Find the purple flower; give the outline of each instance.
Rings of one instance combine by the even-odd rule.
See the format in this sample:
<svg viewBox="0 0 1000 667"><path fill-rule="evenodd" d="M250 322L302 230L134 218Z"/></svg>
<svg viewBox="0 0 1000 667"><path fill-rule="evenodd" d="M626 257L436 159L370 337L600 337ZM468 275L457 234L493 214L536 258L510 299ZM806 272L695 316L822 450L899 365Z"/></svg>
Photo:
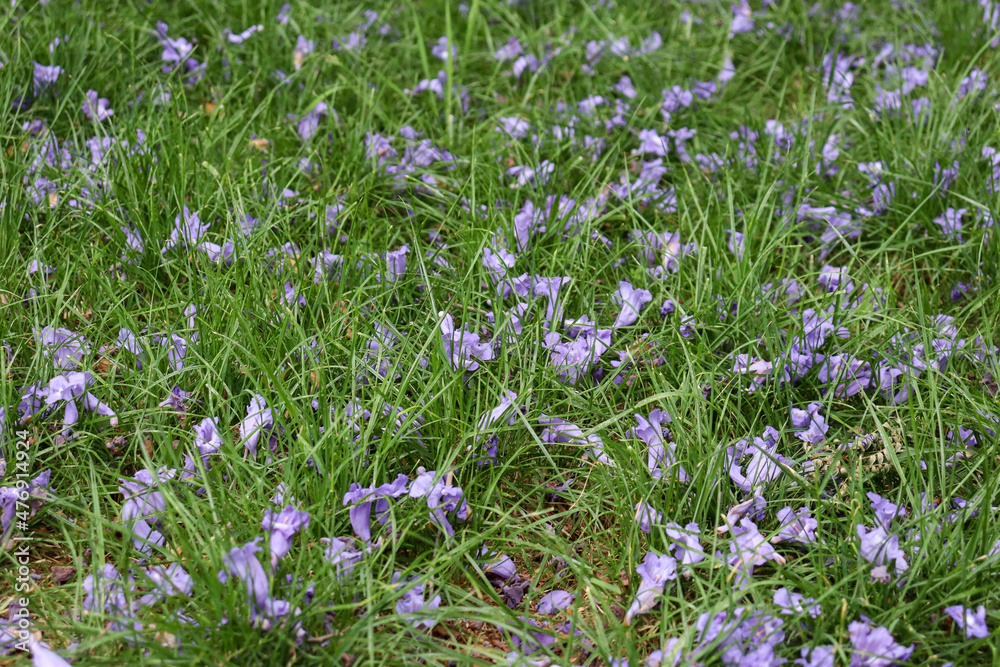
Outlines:
<svg viewBox="0 0 1000 667"><path fill-rule="evenodd" d="M795 437L811 445L818 445L826 439L825 435L829 428L824 418L819 412L823 405L818 402L809 403L806 410L791 407L791 419L792 425L796 430Z"/></svg>
<svg viewBox="0 0 1000 667"><path fill-rule="evenodd" d="M98 98L98 92L89 89L86 93L86 98L82 106L82 110L86 118L98 122L102 122L114 115L114 111L110 108L108 99L104 98Z"/></svg>
<svg viewBox="0 0 1000 667"><path fill-rule="evenodd" d="M523 49L517 37L511 36L506 43L497 49L494 56L497 61L504 62L513 60L524 53Z"/></svg>
<svg viewBox="0 0 1000 667"><path fill-rule="evenodd" d="M297 128L298 134L303 142L308 142L315 135L318 130L321 120L328 115L329 111L327 104L320 100L312 109L299 120Z"/></svg>
<svg viewBox="0 0 1000 667"><path fill-rule="evenodd" d="M571 443L579 445L591 445L585 455L593 457L600 462L610 465L614 465L605 455L603 449L603 441L596 433L584 437L582 429L577 425L556 417L549 417L543 413L539 417L538 422L547 427L541 432L540 439L546 443Z"/></svg>
<svg viewBox="0 0 1000 667"><path fill-rule="evenodd" d="M821 365L816 379L825 384L836 384L833 395L838 398L848 398L863 391L870 385L872 377L871 365L848 355L828 355L816 354L813 359Z"/></svg>
<svg viewBox="0 0 1000 667"><path fill-rule="evenodd" d="M559 378L571 384L576 384L589 373L592 366L611 345L611 330L598 329L580 335L574 340L570 342L562 342L558 333L552 332L546 335L543 341L543 346L551 350L551 356L552 366L558 370Z"/></svg>
<svg viewBox="0 0 1000 667"><path fill-rule="evenodd" d="M314 41L307 39L303 36L299 35L293 51L293 65L296 70L300 69L304 61L305 57L313 52L315 47Z"/></svg>
<svg viewBox="0 0 1000 667"><path fill-rule="evenodd" d="M738 488L747 493L758 492L769 482L778 478L785 467L795 465L793 461L777 453L777 433L772 427L767 427L763 438L754 437L751 443L745 439L727 449L726 456L729 466L729 475ZM751 456L745 467L745 475L741 470L740 460L748 455Z"/></svg>
<svg viewBox="0 0 1000 667"><path fill-rule="evenodd" d="M343 506L350 506L349 517L352 528L357 536L365 542L369 542L371 538L371 530L370 521L372 505L375 499L375 487L362 487L356 483L352 483L343 498Z"/></svg>
<svg viewBox="0 0 1000 667"><path fill-rule="evenodd" d="M674 522L669 522L663 525L664 533L674 544L674 556L682 566L691 565L702 561L706 556L699 539L700 529L697 523L691 522L682 527Z"/></svg>
<svg viewBox="0 0 1000 667"><path fill-rule="evenodd" d="M684 89L676 85L671 88L662 90L662 94L661 113L664 117L665 122L669 122L672 114L676 113L682 109L691 107L694 101L694 94L689 90Z"/></svg>
<svg viewBox="0 0 1000 667"><path fill-rule="evenodd" d="M659 555L653 552L648 552L645 557L643 563L636 568L636 572L640 575L641 580L635 597L627 611L623 622L627 625L631 624L632 619L639 614L648 612L654 608L657 602L657 598L662 594L667 581L676 579L676 562L674 558L667 555Z"/></svg>
<svg viewBox="0 0 1000 667"><path fill-rule="evenodd" d="M441 596L437 595L426 603L424 599L425 583L419 583L404 590L400 598L395 604L395 610L397 614L406 616L405 620L412 626L432 629L437 622L425 612L436 610L441 602ZM397 585L396 590L399 591L415 580L414 578L402 579L401 572L396 571L392 577L392 583Z"/></svg>
<svg viewBox="0 0 1000 667"><path fill-rule="evenodd" d="M502 117L498 118L499 124L496 129L499 132L504 133L515 139L522 139L526 138L531 126L529 122L517 117L512 116L510 117Z"/></svg>
<svg viewBox="0 0 1000 667"><path fill-rule="evenodd" d="M187 412L187 407L185 401L190 397L190 393L182 390L176 384L165 400L159 403L157 407L169 407L182 414Z"/></svg>
<svg viewBox="0 0 1000 667"><path fill-rule="evenodd" d="M409 244L405 244L397 250L386 252L385 258L387 268L386 277L389 282L394 282L398 280L405 274L406 268L406 254L410 252Z"/></svg>
<svg viewBox="0 0 1000 667"><path fill-rule="evenodd" d="M195 438L194 442L195 446L204 462L210 454L217 453L223 444L218 423L215 418L205 418L198 424L193 427Z"/></svg>
<svg viewBox="0 0 1000 667"><path fill-rule="evenodd" d="M231 29L225 28L223 32L223 38L227 40L230 44L239 45L243 44L251 36L256 32L263 30L263 25L252 25L252 26L240 33L233 33Z"/></svg>
<svg viewBox="0 0 1000 667"><path fill-rule="evenodd" d="M495 423L515 408L514 412L506 422L507 425L513 425L517 419L516 408L514 402L517 398L517 394L510 390L504 390L500 404L489 412L483 415L479 420L477 424L477 429L480 433L489 429ZM486 455L493 460L496 456L496 451L497 439L495 435L490 437L484 442L483 446L486 451ZM480 441L483 438L479 436Z"/></svg>
<svg viewBox="0 0 1000 667"><path fill-rule="evenodd" d="M899 546L899 537L895 535L889 535L882 526L870 530L862 525L856 525L856 531L860 540L859 555L869 562L875 565L882 565L890 561L894 562L897 576L909 569L905 554Z"/></svg>
<svg viewBox="0 0 1000 667"><path fill-rule="evenodd" d="M389 520L389 512L390 508L389 499L396 499L408 493L408 485L409 481L406 475L400 473L393 482L385 483L379 486L374 489L374 495L378 498L375 502L374 509L375 516L381 525L386 525Z"/></svg>
<svg viewBox="0 0 1000 667"><path fill-rule="evenodd" d="M78 421L78 408L76 404L76 399L82 396L84 408L99 415L111 417L111 426L117 426L118 420L115 412L86 390L93 381L91 372L86 372L70 372L54 376L49 382L45 399L46 404L52 405L60 401L65 401L64 424L64 434Z"/></svg>
<svg viewBox="0 0 1000 667"><path fill-rule="evenodd" d="M432 48L430 53L443 61L447 61L451 58L455 58L457 55L457 48L454 44L450 44L449 40L447 36L442 36Z"/></svg>
<svg viewBox="0 0 1000 667"><path fill-rule="evenodd" d="M668 413L659 409L655 409L649 413L649 419L636 413L637 426L629 431L626 435L640 439L647 445L647 466L654 479L663 479L671 470L679 482L688 482L688 476L683 467L678 464L676 457L676 446L672 441L668 442L671 434L661 426L672 421Z"/></svg>
<svg viewBox="0 0 1000 667"><path fill-rule="evenodd" d="M747 33L754 29L754 24L751 13L751 8L746 0L739 0L739 4L731 7L733 14L730 29L730 38L736 35Z"/></svg>
<svg viewBox="0 0 1000 667"><path fill-rule="evenodd" d="M651 524L657 523L662 523L663 513L651 507L647 501L639 501L635 507L635 520L639 525L639 529L648 535L651 531Z"/></svg>
<svg viewBox="0 0 1000 667"><path fill-rule="evenodd" d="M628 75L623 75L619 80L612 88L616 92L625 97L631 99L637 97L637 93L632 82L632 81Z"/></svg>
<svg viewBox="0 0 1000 667"><path fill-rule="evenodd" d="M971 608L967 608L960 605L955 605L944 608L944 613L951 617L960 629L965 629L967 639L980 638L987 638L989 635L989 629L986 622L986 609L984 605L979 605L977 610L973 611Z"/></svg>
<svg viewBox="0 0 1000 667"><path fill-rule="evenodd" d="M163 22L158 22L154 34L160 40L163 50L161 57L162 61L170 63L180 63L185 60L194 48L192 44L183 38L174 39L167 37L168 25Z"/></svg>
<svg viewBox="0 0 1000 667"><path fill-rule="evenodd" d="M782 608L782 614L787 615L802 615L807 614L813 618L818 618L822 612L822 608L814 599L805 597L799 593L791 591L786 587L781 587L774 592L773 601L775 605Z"/></svg>
<svg viewBox="0 0 1000 667"><path fill-rule="evenodd" d="M168 240L163 249L164 252L179 245L188 248L193 248L197 246L198 242L209 228L211 223L202 224L198 212L192 213L187 206L183 206L183 214L178 214L175 219L175 226Z"/></svg>
<svg viewBox="0 0 1000 667"><path fill-rule="evenodd" d="M424 497L431 514L431 521L439 526L449 537L453 537L454 531L446 516L447 513L453 513L460 521L465 521L469 511L461 488L451 484L452 472L439 479L434 471L427 471L422 467L417 467L418 477L410 486L408 493L409 497L413 498Z"/></svg>
<svg viewBox="0 0 1000 667"><path fill-rule="evenodd" d="M151 590L139 599L140 606L149 606L168 596L177 595L191 596L195 582L179 563L173 563L168 566L157 565L141 569L141 573L148 579L147 585Z"/></svg>
<svg viewBox="0 0 1000 667"><path fill-rule="evenodd" d="M517 573L517 569L515 564L512 559L504 554L495 552L490 554L493 557L487 562L482 564L482 568L485 575L494 582L504 582L514 577ZM479 554L483 555L485 549Z"/></svg>
<svg viewBox="0 0 1000 667"><path fill-rule="evenodd" d="M876 516L876 521L881 527L887 531L891 528L893 518L905 516L905 510L892 503L887 499L873 492L868 492L867 496L871 503L871 506Z"/></svg>
<svg viewBox="0 0 1000 667"><path fill-rule="evenodd" d="M15 526L15 519L20 520L24 519L23 513L27 507L29 511L28 517L34 517L38 509L49 497L49 485L51 477L51 470L45 470L21 488L12 486L8 487L0 487L0 538L4 543L9 539ZM0 466L0 474L6 468L5 463Z"/></svg>
<svg viewBox="0 0 1000 667"><path fill-rule="evenodd" d="M887 629L883 627L872 628L869 624L861 621L854 621L848 626L851 643L854 649L849 667L889 667L896 664L905 662L910 656L914 650L914 646L907 647L897 644Z"/></svg>
<svg viewBox="0 0 1000 667"><path fill-rule="evenodd" d="M662 137L654 130L641 130L638 135L640 145L634 152L641 155L654 155L664 157L668 154L669 148L666 140Z"/></svg>
<svg viewBox="0 0 1000 667"><path fill-rule="evenodd" d="M772 560L783 566L785 559L774 550L750 519L745 518L740 520L740 526L732 530L733 538L729 543L731 555L728 559L728 563L737 574L736 584L740 588L744 588L752 574L755 566L763 565L768 561Z"/></svg>
<svg viewBox="0 0 1000 667"><path fill-rule="evenodd" d="M291 540L295 533L308 527L310 520L310 516L307 512L295 510L294 506L288 505L277 514L268 508L265 513L261 526L263 530L270 531L270 552L272 569L277 567L277 561L285 556L291 550Z"/></svg>
<svg viewBox="0 0 1000 667"><path fill-rule="evenodd" d="M783 659L774 655L774 650L785 640L785 634L782 629L785 620L767 614L739 607L731 612L723 611L713 615L709 612L705 612L700 615L696 624L698 647L703 651L710 649L721 657L721 665L774 666L782 664Z"/></svg>
<svg viewBox="0 0 1000 667"><path fill-rule="evenodd" d="M947 239L955 241L959 243L963 243L961 232L962 228L962 217L968 213L967 209L956 209L948 207L942 215L934 219L934 222L940 226L943 234Z"/></svg>
<svg viewBox="0 0 1000 667"><path fill-rule="evenodd" d="M262 538L259 537L241 547L234 547L223 559L224 570L220 570L218 574L219 582L225 584L228 580L228 576L234 576L244 581L249 601L258 608L265 608L269 599L269 581L267 575L256 554L263 550L257 545Z"/></svg>
<svg viewBox="0 0 1000 667"><path fill-rule="evenodd" d="M28 635L33 667L71 667L71 663L49 648L46 644L35 639L34 635L29 632Z"/></svg>
<svg viewBox="0 0 1000 667"><path fill-rule="evenodd" d="M240 423L240 432L244 445L250 453L251 457L255 457L257 452L257 445L260 437L264 430L270 430L274 425L273 415L271 409L267 408L265 399L256 393L251 399L247 409L247 417Z"/></svg>
<svg viewBox="0 0 1000 667"><path fill-rule="evenodd" d="M742 260L745 248L745 237L743 233L737 232L729 229L727 232L729 234L728 247L730 251L735 255L738 261Z"/></svg>
<svg viewBox="0 0 1000 667"><path fill-rule="evenodd" d="M47 326L39 330L34 330L36 345L41 348L43 355L52 361L54 368L70 370L78 367L86 354L90 352L90 345L86 338L81 335L66 329Z"/></svg>
<svg viewBox="0 0 1000 667"><path fill-rule="evenodd" d="M575 596L564 590L555 590L541 597L537 605L537 612L541 614L552 615L559 613L573 602Z"/></svg>
<svg viewBox="0 0 1000 667"><path fill-rule="evenodd" d="M826 645L813 647L803 646L800 650L800 657L792 662L802 667L835 667L835 663L834 659L835 649L832 645Z"/></svg>
<svg viewBox="0 0 1000 667"><path fill-rule="evenodd" d="M541 224L542 218L542 212L536 209L532 201L528 200L514 217L514 231L518 248L522 252L527 250L529 242L534 235L538 233L544 233L547 227Z"/></svg>
<svg viewBox="0 0 1000 667"><path fill-rule="evenodd" d="M535 298L544 296L547 300L547 308L545 320L550 328L556 323L562 321L563 304L558 297L561 287L568 285L573 279L567 276L559 277L545 277L536 275L532 279L526 275L519 278L520 284L515 280L515 291L522 296L528 296L528 288L530 284L530 292Z"/></svg>
<svg viewBox="0 0 1000 667"><path fill-rule="evenodd" d="M798 542L805 545L816 544L817 542L815 531L818 527L818 522L812 517L808 507L803 507L794 512L789 505L778 511L777 517L781 524L777 532L770 541L773 545L785 541Z"/></svg>
<svg viewBox="0 0 1000 667"><path fill-rule="evenodd" d="M456 331L452 316L444 313L438 313L442 320L440 324L445 350L454 370L476 371L479 367L478 361L488 361L494 358L493 348L487 343L480 343L480 338L478 334L463 329Z"/></svg>
<svg viewBox="0 0 1000 667"><path fill-rule="evenodd" d="M541 63L535 55L531 54L526 54L517 58L512 65L512 72L515 77L520 79L521 75L526 71L533 73L537 71L541 67Z"/></svg>
<svg viewBox="0 0 1000 667"><path fill-rule="evenodd" d="M338 580L350 575L353 571L355 564L360 561L363 556L363 551L355 551L350 548L354 542L353 538L324 538L320 541L327 541L328 545L324 552L324 556L325 560L335 567L335 572Z"/></svg>
<svg viewBox="0 0 1000 667"><path fill-rule="evenodd" d="M235 247L231 241L227 241L221 246L215 243L207 241L203 241L196 248L207 256L209 261L217 264L228 265L231 263Z"/></svg>
<svg viewBox="0 0 1000 667"><path fill-rule="evenodd" d="M619 281L619 288L613 295L613 300L621 309L613 325L615 329L633 324L638 318L640 312L652 299L652 293L643 289L635 289L628 281Z"/></svg>
<svg viewBox="0 0 1000 667"><path fill-rule="evenodd" d="M728 531L732 526L745 517L749 517L754 521L759 521L764 518L767 505L767 500L760 496L754 496L732 506L722 518L724 522L715 529L719 534L723 534Z"/></svg>
<svg viewBox="0 0 1000 667"><path fill-rule="evenodd" d="M143 240L139 233L129 226L121 226L120 228L125 238L125 246L128 251L137 255L143 254L145 249Z"/></svg>
<svg viewBox="0 0 1000 667"><path fill-rule="evenodd" d="M507 271L514 266L516 259L513 254L500 247L490 248L484 248L482 262L497 290L498 295L504 298L508 297L513 289L510 281L506 279Z"/></svg>
<svg viewBox="0 0 1000 667"><path fill-rule="evenodd" d="M847 273L846 267L835 267L831 265L824 265L817 276L817 282L825 288L829 292L834 292L841 289L845 292L851 292L854 288L853 282Z"/></svg>
<svg viewBox="0 0 1000 667"><path fill-rule="evenodd" d="M352 52L358 51L366 46L367 40L365 34L360 31L353 31L347 35L333 40L332 45L333 50L344 50Z"/></svg>
<svg viewBox="0 0 1000 667"><path fill-rule="evenodd" d="M33 92L36 97L40 95L46 90L54 86L62 72L61 67L55 65L51 66L44 66L37 62L34 62L33 83Z"/></svg>

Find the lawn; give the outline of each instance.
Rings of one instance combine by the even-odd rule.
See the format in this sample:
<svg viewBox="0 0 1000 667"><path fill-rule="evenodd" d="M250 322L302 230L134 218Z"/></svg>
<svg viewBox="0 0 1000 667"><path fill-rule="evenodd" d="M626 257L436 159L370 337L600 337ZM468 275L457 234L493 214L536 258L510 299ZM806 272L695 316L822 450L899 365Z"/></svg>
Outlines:
<svg viewBox="0 0 1000 667"><path fill-rule="evenodd" d="M0 664L51 665L724 665L980 665L1000 663L1000 521L999 358L1000 8L990 0L728 1L409 0L399 3L11 1L0 40L2 135L0 218Z"/></svg>

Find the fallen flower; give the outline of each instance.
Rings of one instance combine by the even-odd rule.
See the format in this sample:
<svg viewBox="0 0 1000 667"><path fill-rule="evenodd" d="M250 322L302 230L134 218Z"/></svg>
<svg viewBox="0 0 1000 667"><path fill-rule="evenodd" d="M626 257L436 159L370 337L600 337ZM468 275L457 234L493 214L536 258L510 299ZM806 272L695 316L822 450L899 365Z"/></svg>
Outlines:
<svg viewBox="0 0 1000 667"><path fill-rule="evenodd" d="M648 552L645 557L643 563L636 568L636 572L640 575L641 579L636 595L627 611L623 623L628 626L636 615L650 611L656 605L658 596L662 594L667 581L676 579L676 562L673 557L665 555L659 555L653 552Z"/></svg>

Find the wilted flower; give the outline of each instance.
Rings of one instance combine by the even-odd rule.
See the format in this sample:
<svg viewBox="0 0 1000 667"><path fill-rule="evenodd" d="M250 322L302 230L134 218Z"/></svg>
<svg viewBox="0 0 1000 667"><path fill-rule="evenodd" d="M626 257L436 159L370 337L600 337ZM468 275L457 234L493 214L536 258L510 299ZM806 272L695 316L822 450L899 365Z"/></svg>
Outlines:
<svg viewBox="0 0 1000 667"><path fill-rule="evenodd" d="M818 524L817 520L812 517L808 507L803 507L794 512L789 505L778 511L777 517L781 524L778 530L769 541L774 545L785 541L798 542L806 545L815 544L817 540L815 534Z"/></svg>
<svg viewBox="0 0 1000 667"><path fill-rule="evenodd" d="M703 561L706 556L699 539L700 529L697 523L691 522L682 527L674 522L669 522L663 525L664 534L674 543L674 556L682 567Z"/></svg>
<svg viewBox="0 0 1000 667"><path fill-rule="evenodd" d="M110 103L108 99L104 98L98 98L98 92L89 89L86 93L86 99L82 106L82 110L86 118L97 122L102 122L114 115L114 110L110 108Z"/></svg>
<svg viewBox="0 0 1000 667"><path fill-rule="evenodd" d="M764 565L767 561L772 560L782 565L786 562L783 556L777 553L758 530L756 525L749 519L745 518L740 521L740 526L732 530L733 538L729 544L732 555L728 558L728 563L737 574L737 586L741 588L746 585L753 572L755 566Z"/></svg>
<svg viewBox="0 0 1000 667"><path fill-rule="evenodd" d="M822 612L822 608L814 599L805 597L799 593L791 591L786 587L781 587L774 592L773 599L774 604L782 608L782 614L791 615L802 615L807 614L813 618L818 618Z"/></svg>
<svg viewBox="0 0 1000 667"><path fill-rule="evenodd" d="M426 613L438 608L441 602L441 598L438 594L428 601L424 601L424 591L427 584L419 583L406 589L407 585L413 582L415 578L402 579L401 572L396 571L392 577L392 583L397 584L396 591L404 589L399 600L395 604L396 613L407 617L406 620L411 626L432 629L437 622Z"/></svg>
<svg viewBox="0 0 1000 667"><path fill-rule="evenodd" d="M277 514L268 508L265 513L261 526L263 530L270 531L270 555L272 568L277 567L277 561L285 556L291 548L291 540L294 534L308 527L310 520L310 516L307 512L296 510L293 505L288 505Z"/></svg>
<svg viewBox="0 0 1000 667"><path fill-rule="evenodd" d="M897 644L887 629L883 627L873 628L863 621L854 621L848 626L851 643L854 649L850 665L852 667L885 667L906 661L913 652L914 646L907 647Z"/></svg>
<svg viewBox="0 0 1000 667"><path fill-rule="evenodd" d="M897 575L908 570L908 565L905 554L899 546L899 537L895 535L889 535L882 526L870 530L862 525L856 525L856 531L861 541L859 551L860 556L874 565L882 565L889 561L894 562Z"/></svg>
<svg viewBox="0 0 1000 667"><path fill-rule="evenodd" d="M88 410L97 414L110 417L112 426L117 426L118 420L115 412L86 390L93 382L92 373L88 372L70 372L54 376L50 381L47 387L45 401L49 406L61 401L65 401L64 424L64 433L68 432L69 428L77 422L79 414L76 399L83 396L83 407Z"/></svg>
<svg viewBox="0 0 1000 667"><path fill-rule="evenodd" d="M479 361L488 361L494 359L494 352L492 346L487 343L480 343L480 335L464 329L456 331L452 316L444 313L438 313L442 320L440 324L444 346L453 369L458 370L476 371L479 367Z"/></svg>
<svg viewBox="0 0 1000 667"><path fill-rule="evenodd" d="M638 318L640 312L652 299L652 294L646 289L635 289L628 281L619 281L619 288L613 295L613 300L621 309L613 325L615 329L633 324Z"/></svg>
<svg viewBox="0 0 1000 667"><path fill-rule="evenodd" d="M648 502L644 501L639 501L635 507L635 519L639 526L640 530L648 535L651 531L651 524L660 523L662 520L662 512L656 510L650 506Z"/></svg>
<svg viewBox="0 0 1000 667"><path fill-rule="evenodd" d="M443 61L446 61L457 56L457 48L454 44L450 44L449 40L447 36L442 36L432 48L430 53Z"/></svg>
<svg viewBox="0 0 1000 667"><path fill-rule="evenodd" d="M307 142L315 135L318 130L320 121L329 114L329 110L327 104L321 100L305 115L298 121L297 131L302 141Z"/></svg>
<svg viewBox="0 0 1000 667"><path fill-rule="evenodd" d="M249 450L251 457L255 457L257 452L257 445L260 437L265 430L270 430L274 425L272 410L266 406L266 402L262 396L255 394L251 399L247 409L247 417L241 422L240 431L244 446Z"/></svg>
<svg viewBox="0 0 1000 667"><path fill-rule="evenodd" d="M230 44L239 45L243 44L246 40L256 32L263 30L263 26L259 24L257 25L253 25L240 33L233 33L231 29L225 28L223 32L223 38L227 40Z"/></svg>
<svg viewBox="0 0 1000 667"><path fill-rule="evenodd" d="M820 411L823 403L813 402L804 410L791 406L791 424L796 431L794 436L811 445L818 445L826 439L825 435L829 427Z"/></svg>
<svg viewBox="0 0 1000 667"><path fill-rule="evenodd" d="M183 413L187 412L187 408L185 400L190 397L190 393L182 390L176 384L165 400L159 403L157 407L169 407L178 412Z"/></svg>
<svg viewBox="0 0 1000 667"><path fill-rule="evenodd" d="M67 329L47 326L34 332L36 344L41 348L43 355L52 361L54 368L71 370L79 366L86 354L90 352L90 345L86 338Z"/></svg>
<svg viewBox="0 0 1000 667"><path fill-rule="evenodd" d="M183 214L178 214L175 219L175 226L163 248L164 252L179 245L186 248L194 248L209 228L210 223L202 223L197 212L192 213L187 206L183 206Z"/></svg>
<svg viewBox="0 0 1000 667"><path fill-rule="evenodd" d="M959 628L966 630L966 639L981 638L987 638L989 635L989 629L986 623L986 609L984 605L979 605L977 610L957 605L944 608L944 613L951 617Z"/></svg>
<svg viewBox="0 0 1000 667"><path fill-rule="evenodd" d="M356 551L351 548L354 543L353 538L324 538L320 541L327 541L328 545L324 552L324 557L329 564L334 565L337 578L341 579L351 574L356 563L362 559L363 551Z"/></svg>
<svg viewBox="0 0 1000 667"><path fill-rule="evenodd" d="M537 610L539 614L553 615L559 613L573 602L575 596L564 590L554 590L542 597L537 604Z"/></svg>
<svg viewBox="0 0 1000 667"><path fill-rule="evenodd" d="M626 625L630 624L633 618L639 614L650 611L656 605L658 597L662 594L667 581L676 579L676 560L668 555L659 555L653 552L648 552L645 557L643 563L636 568L636 572L640 575L641 579L636 595L625 615L624 621Z"/></svg>
<svg viewBox="0 0 1000 667"><path fill-rule="evenodd" d="M259 537L241 547L234 547L223 559L224 569L218 573L219 582L225 584L230 576L234 576L244 581L249 601L258 608L264 608L268 602L270 583L266 572L256 556L262 549L257 544L263 539Z"/></svg>
<svg viewBox="0 0 1000 667"><path fill-rule="evenodd" d="M906 512L902 508L877 494L873 492L869 492L866 494L871 503L871 506L876 515L876 521L884 530L890 530L893 518L904 516Z"/></svg>
<svg viewBox="0 0 1000 667"><path fill-rule="evenodd" d="M37 62L34 62L33 85L33 92L36 97L40 95L46 90L54 86L62 71L61 67L55 65L51 66L44 66Z"/></svg>

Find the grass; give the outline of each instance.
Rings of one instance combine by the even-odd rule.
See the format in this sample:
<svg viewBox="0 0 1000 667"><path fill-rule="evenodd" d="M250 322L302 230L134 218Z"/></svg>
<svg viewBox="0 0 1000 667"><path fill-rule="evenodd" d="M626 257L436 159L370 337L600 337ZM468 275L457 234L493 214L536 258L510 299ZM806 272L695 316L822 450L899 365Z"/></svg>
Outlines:
<svg viewBox="0 0 1000 667"><path fill-rule="evenodd" d="M31 536L30 614L40 637L76 664L479 664L505 661L529 619L573 626L528 659L594 666L625 657L635 666L673 637L701 664L732 664L717 644L699 642L698 616L743 608L777 616L772 593L782 585L815 599L823 615L786 618L775 653L790 660L804 647L832 645L839 665L857 660L847 626L863 616L913 649L911 664L994 664L999 658L992 639L970 639L942 612L946 606L986 606L989 627L997 626L996 560L986 557L997 540L998 443L989 415L997 413L998 237L972 216L997 213L983 146L998 148L994 52L977 3L864 2L856 19L837 19L838 4L824 1L817 12L790 0L754 17L756 30L730 37L730 3L506 3L293 4L283 25L278 1L142 4L51 1L5 9L14 27L0 38L0 108L31 91L32 61L64 67L56 86L4 122L0 224L0 335L13 354L0 356L0 405L8 406L3 448L9 487L15 475L17 405L24 387L58 374L33 333L49 325L75 331L91 344L79 367L94 372L93 393L117 412L118 424L83 410L73 439L62 438L61 408L28 421L30 471L51 470L50 497L21 533ZM516 301L499 299L481 257L499 231L514 243L514 216L526 202L564 195L582 203L638 176L637 132L694 127L687 151L733 160L713 173L668 154L660 188L674 188L676 208L612 197L567 240L555 218L518 256L510 275L568 276L559 298L567 318L585 316L609 328L619 309L611 297L620 280L652 292L637 323L614 332L599 381L565 382L542 345L544 305L524 318L523 331L474 373L453 369L441 340L439 312L490 340ZM831 440L848 442L889 422L910 438L888 472L851 474L841 488L785 473L767 484L759 531L768 538L779 529L778 509L808 506L818 522L817 545L776 547L787 562L758 567L744 589L736 585L720 516L747 496L730 482L725 449L772 426L780 433L777 453L803 463L807 456L790 423L789 408L821 401ZM909 399L895 406L878 390L840 397L814 368L792 383L768 380L751 392L751 377L734 373L732 355L786 360L807 308L828 312L849 337L829 336L820 353L897 361L943 337L934 316L949 315L965 348L913 379ZM324 538L353 534L343 499L351 484L379 485L422 468L452 473L470 508L451 539L431 521L424 500L403 498L391 503L391 527L346 577L324 557ZM245 584L216 578L230 549L264 535L260 522L279 484L311 518L271 577L270 594L300 611L269 629L253 621ZM163 544L144 557L134 546L118 484L140 472L182 468L203 418L217 419L223 444L189 480L161 480ZM625 626L621 618L640 585L635 570L648 552L666 553L673 545L661 524L644 534L634 518L640 500L682 525L695 521L707 558L667 584L654 609ZM150 589L139 568L179 562L193 580L190 595L171 595L138 611L136 629L101 605L84 612L84 580L107 562L137 578L130 604ZM865 217L859 239L834 238L824 257L818 232L794 219L801 205L872 208L871 184L858 165L880 160L896 192L886 211ZM898 114L872 111L880 86L892 87L873 62L885 42L936 46L938 61ZM867 493L876 492L907 510L894 524L910 568L887 584L872 581L855 528L875 525ZM394 179L365 155L368 133L390 136L401 153L407 125L451 156ZM651 477L645 444L629 431L655 407L666 411L688 483ZM193 247L160 251L184 206L211 225L204 240L235 243L234 262L223 267ZM650 276L631 231L675 232L698 248L665 277ZM729 56L736 74L715 96L662 121L662 89L716 78ZM264 398L281 424L273 450L247 454L238 427L254 394ZM511 610L484 572L483 551L507 554L530 584L522 604ZM861 55L849 109L828 102L822 57L830 52ZM193 43L204 77L162 71L156 21ZM442 599L428 630L397 610L396 571ZM610 465L594 464L585 442L544 442L542 414L563 419L602 439ZM587 41L628 37L633 50L656 29L664 46L647 54L605 55L586 76ZM882 302L850 307L860 293L826 292L816 280L825 264L844 268ZM517 79L492 54L512 36L548 64ZM507 166L554 164L547 184L512 188ZM793 277L805 288L797 305L761 298L762 285ZM557 588L576 597L555 620L534 613L539 598ZM109 99L115 116L98 125L79 108L90 88ZM494 129L505 116L521 116L544 140L512 140ZM508 389L523 408L484 432L478 419L499 404ZM366 8L380 13L362 49L330 48L365 21ZM961 242L945 235L934 220L948 208L967 208ZM296 134L297 120L323 101L331 111L308 142ZM340 275L314 281L312 258L325 249L343 257ZM636 86L622 124L607 127L623 74ZM763 131L771 118L797 131L793 146L783 155ZM8 607L17 596L17 561L8 549L0 577ZM390 282L382 254L409 245L406 274ZM153 335L174 332L188 342L182 369ZM753 170L732 134L740 125L759 133ZM955 100L960 84L975 68L992 79L985 91ZM440 70L448 75L442 96L404 93ZM175 385L191 394L187 415L157 406ZM70 163L36 169L36 158L54 138ZM970 457L951 464L959 426L977 435ZM141 334L142 368L117 342L122 328ZM611 364L627 349L641 360L621 385ZM817 153L834 133L841 139L834 173ZM442 34L458 47L457 57L442 63L430 50ZM569 117L592 94L611 100L591 117ZM95 165L87 141L95 137L120 146ZM292 53L300 33L316 43L297 71ZM933 171L957 161L961 170L946 190ZM146 240L143 254L127 252L124 224ZM482 440L497 436L496 464L482 466ZM264 29L237 46L222 37L256 24ZM923 121L909 113L910 99L923 95L931 105ZM77 568L68 584L53 583L53 564ZM727 248L731 230L746 235L742 259ZM26 271L34 259L56 268L50 276ZM960 281L976 288L954 302L950 290ZM245 214L261 222L249 236L239 232ZM22 124L41 119L49 130L35 137ZM306 300L303 306L284 302L286 284ZM973 506L951 522L954 497ZM339 203L335 229L327 231L326 211ZM583 136L606 142L596 159ZM678 309L663 318L658 307L669 297ZM433 229L448 247L438 250L427 239ZM371 415L347 414L352 400Z"/></svg>

